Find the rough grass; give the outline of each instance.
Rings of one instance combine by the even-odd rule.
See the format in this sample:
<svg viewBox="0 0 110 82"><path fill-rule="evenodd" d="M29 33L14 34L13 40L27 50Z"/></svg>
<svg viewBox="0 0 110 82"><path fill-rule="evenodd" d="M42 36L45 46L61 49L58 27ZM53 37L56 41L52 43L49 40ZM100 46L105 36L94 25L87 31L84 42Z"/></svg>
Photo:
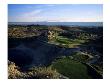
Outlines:
<svg viewBox="0 0 110 82"><path fill-rule="evenodd" d="M92 77L88 75L88 71L86 66L83 64L79 62L74 61L69 58L62 58L64 59L60 59L53 63L52 67L54 67L52 68L57 70L57 71L65 76L66 76L71 79L88 79Z"/></svg>
<svg viewBox="0 0 110 82"><path fill-rule="evenodd" d="M90 58L88 55L81 54L79 51L79 53L77 52L78 53L73 53L71 57L72 57L72 59L76 61L82 62L85 63L83 62L88 62Z"/></svg>

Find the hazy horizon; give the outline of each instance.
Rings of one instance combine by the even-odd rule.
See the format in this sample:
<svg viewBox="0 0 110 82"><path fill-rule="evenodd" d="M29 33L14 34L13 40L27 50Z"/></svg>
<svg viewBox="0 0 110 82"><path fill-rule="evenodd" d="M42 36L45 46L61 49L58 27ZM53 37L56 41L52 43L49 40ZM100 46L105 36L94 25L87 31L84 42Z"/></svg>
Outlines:
<svg viewBox="0 0 110 82"><path fill-rule="evenodd" d="M59 25L72 26L103 26L103 22L8 22L9 25Z"/></svg>

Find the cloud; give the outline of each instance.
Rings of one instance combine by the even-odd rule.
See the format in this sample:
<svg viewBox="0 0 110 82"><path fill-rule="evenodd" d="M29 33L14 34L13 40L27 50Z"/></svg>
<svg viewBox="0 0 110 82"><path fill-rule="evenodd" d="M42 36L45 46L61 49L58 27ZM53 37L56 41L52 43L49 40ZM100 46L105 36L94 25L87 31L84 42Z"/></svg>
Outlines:
<svg viewBox="0 0 110 82"><path fill-rule="evenodd" d="M31 17L36 16L42 12L41 8L40 10L35 10L31 12L26 12L20 16L24 17Z"/></svg>
<svg viewBox="0 0 110 82"><path fill-rule="evenodd" d="M47 4L49 5L45 5L51 7L56 5L54 4Z"/></svg>
<svg viewBox="0 0 110 82"><path fill-rule="evenodd" d="M86 16L65 16L61 15L60 17L60 14L57 18L55 13L55 15L50 14L52 15L50 15L46 14L48 15L44 14L46 15L41 15L41 13L47 13L43 11L45 10L39 9L37 10L35 10L30 12L26 12L22 14L20 15L22 16L15 16L9 17L9 21L12 22L40 22L44 21L51 22L102 22L103 20L102 16L100 15L101 16L97 16L87 17L91 14L91 12L87 12L87 14L90 14Z"/></svg>

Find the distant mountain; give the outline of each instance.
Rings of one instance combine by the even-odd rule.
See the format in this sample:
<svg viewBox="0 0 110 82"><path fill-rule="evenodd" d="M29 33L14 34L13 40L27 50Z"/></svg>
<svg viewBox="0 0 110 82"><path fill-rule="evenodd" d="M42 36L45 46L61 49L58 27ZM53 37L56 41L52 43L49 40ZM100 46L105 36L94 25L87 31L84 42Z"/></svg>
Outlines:
<svg viewBox="0 0 110 82"><path fill-rule="evenodd" d="M9 22L8 24L22 25L33 25L31 24L38 25L36 24L41 25L60 25L73 26L103 26L103 22L49 22L43 21L45 22Z"/></svg>

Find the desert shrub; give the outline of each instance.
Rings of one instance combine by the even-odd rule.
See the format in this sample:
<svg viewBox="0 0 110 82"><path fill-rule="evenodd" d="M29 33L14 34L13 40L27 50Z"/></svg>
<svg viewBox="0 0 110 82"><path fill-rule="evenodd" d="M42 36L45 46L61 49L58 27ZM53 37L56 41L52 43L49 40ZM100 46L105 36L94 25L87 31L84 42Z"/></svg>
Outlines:
<svg viewBox="0 0 110 82"><path fill-rule="evenodd" d="M59 77L59 73L55 70L54 70L50 67L34 67L30 69L29 68L28 77L28 78L37 79L43 79L41 78L46 79L58 79Z"/></svg>
<svg viewBox="0 0 110 82"><path fill-rule="evenodd" d="M22 78L24 75L25 74L19 71L19 67L16 66L15 63L9 61L8 64L8 78L11 79L15 79Z"/></svg>
<svg viewBox="0 0 110 82"><path fill-rule="evenodd" d="M20 71L19 67L15 65L16 64L12 62L8 62L8 78L11 79L57 79L61 76L60 75L56 70L54 70L50 67L33 67L28 70L24 72Z"/></svg>

